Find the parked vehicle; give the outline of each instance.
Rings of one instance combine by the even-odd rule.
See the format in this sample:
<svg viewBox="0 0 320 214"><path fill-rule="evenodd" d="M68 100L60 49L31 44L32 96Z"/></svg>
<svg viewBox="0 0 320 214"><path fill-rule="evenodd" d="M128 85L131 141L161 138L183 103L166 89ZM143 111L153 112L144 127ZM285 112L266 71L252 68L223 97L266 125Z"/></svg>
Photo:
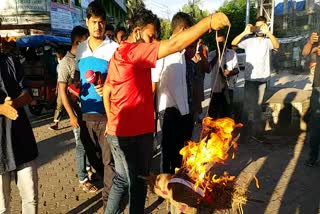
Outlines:
<svg viewBox="0 0 320 214"><path fill-rule="evenodd" d="M24 71L25 75L26 85L30 88L33 98L33 102L29 105L29 109L32 114L36 115L40 115L44 107L47 109L55 107L57 84L57 72L56 68L57 64L56 58L54 54L54 49L59 46L63 46L66 48L70 45L71 41L70 38L48 35L35 35L33 36L27 36L17 39L16 44L20 51L20 59L22 59L22 64Z"/></svg>

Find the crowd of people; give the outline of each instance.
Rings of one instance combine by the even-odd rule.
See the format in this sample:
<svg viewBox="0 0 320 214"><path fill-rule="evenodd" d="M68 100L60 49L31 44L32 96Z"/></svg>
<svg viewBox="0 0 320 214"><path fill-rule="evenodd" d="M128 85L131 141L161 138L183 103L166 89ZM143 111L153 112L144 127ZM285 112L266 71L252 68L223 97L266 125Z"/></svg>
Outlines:
<svg viewBox="0 0 320 214"><path fill-rule="evenodd" d="M78 26L71 31L71 48L59 62L58 71L58 90L59 97L69 117L76 144L76 162L79 185L84 192L95 193L97 188L92 181L92 176L95 171L102 179L104 184L102 193L103 205L106 214L122 213L129 204L129 214L143 213L147 189L145 177L149 176L153 152L153 141L155 129L155 118L159 118L162 133L161 146L162 153L161 170L165 173L175 173L175 168L180 167L182 161L178 151L184 146L185 141L191 138L194 125L199 122L202 109L201 103L204 99L204 91L203 84L205 73L211 73L211 98L207 115L215 119L223 117L234 117L233 104L233 92L239 71L236 53L232 48L226 48L226 35L219 33L216 39L218 45L216 50L210 52L200 37L208 31L222 29L231 25L228 19L223 13L214 13L195 24L189 14L179 12L173 16L171 24L172 34L169 40L159 40L160 24L159 19L151 11L144 8L138 8L128 20L128 29L121 27L116 30L106 22L106 13L98 1L93 1L88 6L86 13L86 28ZM10 191L9 184L14 175L17 176L17 183L22 199L22 213L37 213L38 200L37 189L37 167L35 163L38 151L29 121L22 107L30 102L31 98L23 83L23 75L19 65L8 55L0 55L1 82L0 97L3 102L0 106L1 133L0 168L0 214L9 212ZM254 26L249 24L242 33L233 39L232 47L246 49L245 81L242 120L246 126L243 139L253 138L258 141L263 141L261 121L261 106L270 75L270 50L279 48L279 42L269 31L264 17L258 17ZM308 165L314 165L318 157L319 143L319 81L315 81L311 103L314 115L314 128L311 132L311 151ZM304 50L304 54L320 53L313 45L316 39L312 35ZM56 127L59 120L58 115L54 120Z"/></svg>

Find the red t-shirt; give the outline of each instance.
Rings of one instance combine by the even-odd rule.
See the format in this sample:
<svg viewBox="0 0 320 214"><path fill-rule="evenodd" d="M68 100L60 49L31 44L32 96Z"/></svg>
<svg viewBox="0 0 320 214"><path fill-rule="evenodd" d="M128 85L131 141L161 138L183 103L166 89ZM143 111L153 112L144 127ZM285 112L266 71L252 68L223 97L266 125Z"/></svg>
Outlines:
<svg viewBox="0 0 320 214"><path fill-rule="evenodd" d="M110 61L106 84L111 87L110 108L110 113L107 124L108 134L116 136L134 136L154 132L155 127L154 118L153 98L151 78L151 68L155 67L157 59L160 42L148 43L134 43L122 42L120 46L116 51Z"/></svg>

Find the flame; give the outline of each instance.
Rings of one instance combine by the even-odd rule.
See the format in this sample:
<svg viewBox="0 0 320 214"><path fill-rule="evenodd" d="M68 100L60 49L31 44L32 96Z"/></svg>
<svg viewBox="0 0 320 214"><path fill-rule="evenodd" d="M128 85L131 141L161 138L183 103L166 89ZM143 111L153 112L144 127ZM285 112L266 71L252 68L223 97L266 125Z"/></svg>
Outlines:
<svg viewBox="0 0 320 214"><path fill-rule="evenodd" d="M233 153L232 158L233 160L235 157L235 153Z"/></svg>
<svg viewBox="0 0 320 214"><path fill-rule="evenodd" d="M228 152L232 147L237 148L237 143L232 141L233 138L232 133L235 127L242 127L242 124L235 124L234 120L230 118L225 118L214 120L210 117L206 117L203 121L203 133L204 137L198 142L189 141L187 146L186 146L180 150L180 153L183 157L183 164L182 168L186 169L188 173L189 177L195 181L195 188L199 187L199 186L205 189L207 188L211 189L215 184L225 184L235 179L235 176L230 176L226 172L221 176L214 174L211 176L209 172L213 165L218 164L223 164L229 158Z"/></svg>
<svg viewBox="0 0 320 214"><path fill-rule="evenodd" d="M256 176L252 177L256 180L255 181L257 189L260 189L259 182L258 178Z"/></svg>

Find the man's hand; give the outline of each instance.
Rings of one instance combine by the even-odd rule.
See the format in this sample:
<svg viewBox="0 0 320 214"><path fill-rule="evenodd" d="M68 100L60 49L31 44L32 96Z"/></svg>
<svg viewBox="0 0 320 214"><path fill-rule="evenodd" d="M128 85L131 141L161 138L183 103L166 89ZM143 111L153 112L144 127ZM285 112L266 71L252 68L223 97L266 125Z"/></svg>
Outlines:
<svg viewBox="0 0 320 214"><path fill-rule="evenodd" d="M98 95L102 97L103 95L103 85L102 84L100 85L95 86L96 91L98 94Z"/></svg>
<svg viewBox="0 0 320 214"><path fill-rule="evenodd" d="M1 114L12 120L16 120L18 117L18 113L16 109L12 106L13 104L13 103L10 97L6 97L4 103L0 105L0 114Z"/></svg>
<svg viewBox="0 0 320 214"><path fill-rule="evenodd" d="M211 19L211 23L210 21L211 27L214 30L219 30L227 26L231 26L230 22L228 18L224 13L219 12L217 13L212 14Z"/></svg>
<svg viewBox="0 0 320 214"><path fill-rule="evenodd" d="M314 31L311 35L309 40L310 44L313 44L318 42L319 41L319 37L317 33L315 32Z"/></svg>
<svg viewBox="0 0 320 214"><path fill-rule="evenodd" d="M261 33L266 34L264 35L269 35L270 33L268 26L265 24L261 26L260 29Z"/></svg>
<svg viewBox="0 0 320 214"><path fill-rule="evenodd" d="M249 24L244 28L246 29L242 32L246 35L252 34L252 28L255 27L251 24Z"/></svg>
<svg viewBox="0 0 320 214"><path fill-rule="evenodd" d="M194 62L195 63L197 63L202 60L202 58L200 54L198 53L196 53L192 59Z"/></svg>
<svg viewBox="0 0 320 214"><path fill-rule="evenodd" d="M79 128L79 125L78 120L76 116L71 116L70 119L70 125L74 128Z"/></svg>
<svg viewBox="0 0 320 214"><path fill-rule="evenodd" d="M224 73L223 71L225 77L228 77L230 75L231 71L226 69L224 69Z"/></svg>

